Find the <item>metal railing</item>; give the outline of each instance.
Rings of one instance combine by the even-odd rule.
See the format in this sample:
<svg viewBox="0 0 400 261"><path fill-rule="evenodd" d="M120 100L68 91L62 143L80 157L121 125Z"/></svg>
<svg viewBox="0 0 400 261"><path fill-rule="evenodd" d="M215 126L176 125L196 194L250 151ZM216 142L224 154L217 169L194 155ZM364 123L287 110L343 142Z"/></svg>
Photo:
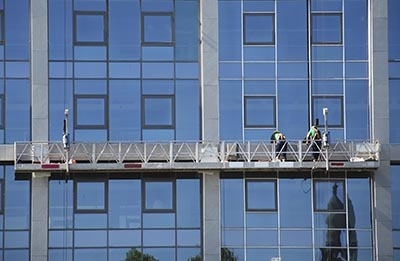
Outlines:
<svg viewBox="0 0 400 261"><path fill-rule="evenodd" d="M244 162L265 161L274 161L285 153L287 161L301 162L312 160L312 144L306 144L301 141L286 141L286 151L275 151L275 144L264 141L232 141L210 142L205 141L187 142L173 141L169 142L134 142L130 143L114 142L92 143L81 143L71 144L67 155L61 142L15 142L15 164L38 163L42 164L55 162L62 163L68 162L79 163L120 163L135 162L144 163L159 162L166 163L189 162L197 163L206 162L222 162L240 161ZM318 147L316 152L320 154L320 161L341 161L348 162L379 161L380 144L376 142L354 141L341 141L330 144L329 148Z"/></svg>

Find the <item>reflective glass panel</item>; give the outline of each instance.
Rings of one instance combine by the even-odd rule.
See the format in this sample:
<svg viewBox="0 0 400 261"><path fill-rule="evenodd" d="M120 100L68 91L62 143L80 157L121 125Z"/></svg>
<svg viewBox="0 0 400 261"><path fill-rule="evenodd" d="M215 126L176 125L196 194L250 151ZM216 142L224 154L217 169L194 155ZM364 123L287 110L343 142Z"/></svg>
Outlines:
<svg viewBox="0 0 400 261"><path fill-rule="evenodd" d="M338 44L342 43L342 14L330 14L312 14L312 43L331 44Z"/></svg>
<svg viewBox="0 0 400 261"><path fill-rule="evenodd" d="M243 179L221 179L221 216L222 218L221 223L222 227L244 227L244 210L243 206L244 204Z"/></svg>
<svg viewBox="0 0 400 261"><path fill-rule="evenodd" d="M341 212L345 210L344 199L345 192L344 189L344 182L340 180L334 181L329 181L314 181L314 186L315 188L314 193L314 197L315 210L335 212Z"/></svg>
<svg viewBox="0 0 400 261"><path fill-rule="evenodd" d="M172 210L174 206L173 197L173 182L171 181L157 182L159 181L145 181L145 210Z"/></svg>
<svg viewBox="0 0 400 261"><path fill-rule="evenodd" d="M323 108L328 108L328 113L327 122L328 126L335 127L342 127L343 125L343 98L341 97L334 97L324 96L322 97L313 97L313 114L312 118L315 119L317 118L320 119L320 126L321 124L322 126L324 117L323 112Z"/></svg>
<svg viewBox="0 0 400 261"><path fill-rule="evenodd" d="M105 14L91 13L76 13L75 20L76 25L75 39L76 43L105 43Z"/></svg>
<svg viewBox="0 0 400 261"><path fill-rule="evenodd" d="M83 126L92 126L105 127L106 115L106 103L105 98L101 97L82 97L76 96L76 108L77 118L76 123L77 123L76 127Z"/></svg>
<svg viewBox="0 0 400 261"><path fill-rule="evenodd" d="M155 96L151 97L147 96L144 99L144 127L154 127L158 126L173 127L173 111L174 107L173 101L173 97L169 96Z"/></svg>
<svg viewBox="0 0 400 261"><path fill-rule="evenodd" d="M280 179L279 182L280 204L280 210L281 226L286 228L299 227L311 228L311 184L310 178L306 180L302 179Z"/></svg>
<svg viewBox="0 0 400 261"><path fill-rule="evenodd" d="M246 196L247 194L246 200L247 210L276 210L276 183L273 181L262 181L258 180L256 181L246 180Z"/></svg>
<svg viewBox="0 0 400 261"><path fill-rule="evenodd" d="M109 202L109 226L113 228L137 228L141 226L141 184L140 180L109 180L109 196L108 194Z"/></svg>
<svg viewBox="0 0 400 261"><path fill-rule="evenodd" d="M259 13L255 14L245 13L244 16L244 44L274 44L274 14L267 14Z"/></svg>
<svg viewBox="0 0 400 261"><path fill-rule="evenodd" d="M275 126L275 97L259 97L261 96L254 97L246 96L245 99L245 127L270 127Z"/></svg>
<svg viewBox="0 0 400 261"><path fill-rule="evenodd" d="M172 14L161 14L163 13L155 14L148 14L144 13L143 16L143 31L142 29L143 37L143 43L155 43L168 44L172 43L173 39L172 32Z"/></svg>
<svg viewBox="0 0 400 261"><path fill-rule="evenodd" d="M105 182L76 182L76 210L105 210Z"/></svg>

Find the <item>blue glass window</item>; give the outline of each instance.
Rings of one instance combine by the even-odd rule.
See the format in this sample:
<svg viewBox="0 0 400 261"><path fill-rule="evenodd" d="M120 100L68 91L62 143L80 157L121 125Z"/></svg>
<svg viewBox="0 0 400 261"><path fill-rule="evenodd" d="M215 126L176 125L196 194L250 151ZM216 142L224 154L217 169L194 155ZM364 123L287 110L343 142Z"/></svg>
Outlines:
<svg viewBox="0 0 400 261"><path fill-rule="evenodd" d="M170 45L174 42L173 31L173 22L172 13L142 13L142 41L144 44L165 45Z"/></svg>
<svg viewBox="0 0 400 261"><path fill-rule="evenodd" d="M275 97L259 96L246 96L245 99L245 127L275 127Z"/></svg>
<svg viewBox="0 0 400 261"><path fill-rule="evenodd" d="M175 203L174 196L175 198L174 189L174 182L169 180L165 181L144 181L144 211L157 212L174 211L175 207Z"/></svg>
<svg viewBox="0 0 400 261"><path fill-rule="evenodd" d="M106 186L107 182L101 181L76 181L75 184L75 212L79 213L80 212L100 212L107 211Z"/></svg>
<svg viewBox="0 0 400 261"><path fill-rule="evenodd" d="M75 121L75 128L106 128L108 116L107 113L108 109L107 108L107 100L106 95L75 95L75 110L76 116L74 117Z"/></svg>
<svg viewBox="0 0 400 261"><path fill-rule="evenodd" d="M246 207L247 211L274 211L277 209L276 188L276 181L272 180L246 180Z"/></svg>
<svg viewBox="0 0 400 261"><path fill-rule="evenodd" d="M275 17L274 14L268 13L245 13L243 18L244 22L244 27L243 31L244 35L244 44L251 45L260 45L273 44L275 43L274 20Z"/></svg>
<svg viewBox="0 0 400 261"><path fill-rule="evenodd" d="M74 17L74 41L76 45L99 45L97 44L105 45L107 40L107 34L106 36L107 29L107 25L106 14L103 12L75 12Z"/></svg>
<svg viewBox="0 0 400 261"><path fill-rule="evenodd" d="M143 97L142 124L144 128L174 128L174 95L147 95Z"/></svg>
<svg viewBox="0 0 400 261"><path fill-rule="evenodd" d="M341 212L345 211L345 198L344 181L342 180L331 181L325 180L318 180L314 182L314 205L315 211Z"/></svg>
<svg viewBox="0 0 400 261"><path fill-rule="evenodd" d="M313 13L312 16L312 44L342 44L342 13Z"/></svg>
<svg viewBox="0 0 400 261"><path fill-rule="evenodd" d="M323 126L323 118L324 120L323 112L323 108L328 108L328 126L333 127L343 127L343 97L339 96L314 96L312 99L312 113L313 111L312 119L316 119L316 118L320 119L320 125Z"/></svg>

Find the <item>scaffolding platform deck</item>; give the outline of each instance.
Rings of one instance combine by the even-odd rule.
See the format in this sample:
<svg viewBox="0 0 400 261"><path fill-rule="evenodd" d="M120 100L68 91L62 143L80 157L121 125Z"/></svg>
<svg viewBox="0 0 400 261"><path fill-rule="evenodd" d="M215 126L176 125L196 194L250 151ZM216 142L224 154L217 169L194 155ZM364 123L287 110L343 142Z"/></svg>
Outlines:
<svg viewBox="0 0 400 261"><path fill-rule="evenodd" d="M15 142L14 147L15 154L14 163L16 173L64 171L77 172L110 171L164 171L197 170L201 171L212 170L292 170L321 168L340 169L375 169L379 167L379 158L380 144L376 142L353 142L344 141L333 143L327 148L318 148L319 161L313 162L311 145L298 141L287 141L286 161L282 162L276 159L282 155L282 151L275 151L275 145L268 142L260 141L233 142L229 141L213 142L183 142L173 141L171 142L134 142L130 143L114 142L92 143L79 143L71 144L69 150L64 150L62 142Z"/></svg>

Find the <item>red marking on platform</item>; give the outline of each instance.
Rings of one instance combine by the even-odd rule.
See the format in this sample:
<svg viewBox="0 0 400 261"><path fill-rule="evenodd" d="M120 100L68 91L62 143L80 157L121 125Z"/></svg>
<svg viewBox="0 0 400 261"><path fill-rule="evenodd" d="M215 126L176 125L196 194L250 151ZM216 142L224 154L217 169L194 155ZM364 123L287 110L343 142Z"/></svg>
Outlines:
<svg viewBox="0 0 400 261"><path fill-rule="evenodd" d="M41 167L43 169L59 169L60 165L58 164L42 164Z"/></svg>
<svg viewBox="0 0 400 261"><path fill-rule="evenodd" d="M343 167L344 166L344 162L331 162L330 165L332 166L339 167Z"/></svg>
<svg viewBox="0 0 400 261"><path fill-rule="evenodd" d="M125 165L124 163L124 168L140 168L143 166L140 164L130 163L126 163Z"/></svg>

